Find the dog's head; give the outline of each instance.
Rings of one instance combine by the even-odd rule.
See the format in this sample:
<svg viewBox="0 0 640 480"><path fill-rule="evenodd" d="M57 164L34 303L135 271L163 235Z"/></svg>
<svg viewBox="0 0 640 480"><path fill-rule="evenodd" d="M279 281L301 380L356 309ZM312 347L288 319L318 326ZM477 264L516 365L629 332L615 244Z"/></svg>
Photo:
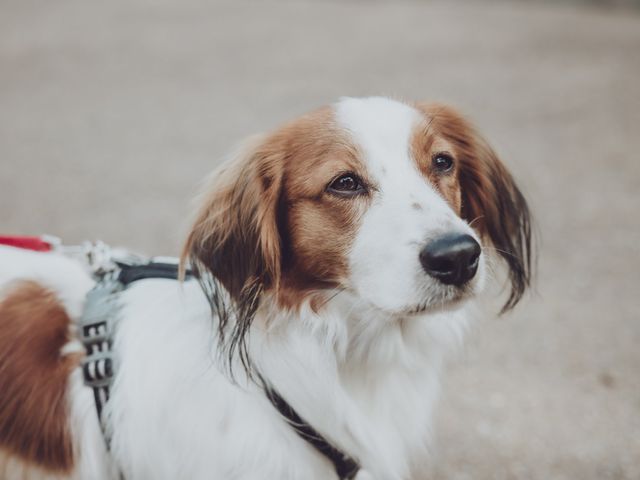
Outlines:
<svg viewBox="0 0 640 480"><path fill-rule="evenodd" d="M281 309L296 309L305 302L318 309L335 291L348 290L369 307L388 313L390 318L406 317L460 304L481 290L486 274L485 247L490 246L507 264L512 288L504 309L515 306L530 281L530 226L528 206L514 181L488 144L465 119L448 106L429 104L406 104L384 98L346 99L298 119L267 136L254 140L218 171L186 243L183 258L188 259L206 290L223 329L230 320L234 327L231 341L232 349L240 343L264 294L268 294Z"/></svg>

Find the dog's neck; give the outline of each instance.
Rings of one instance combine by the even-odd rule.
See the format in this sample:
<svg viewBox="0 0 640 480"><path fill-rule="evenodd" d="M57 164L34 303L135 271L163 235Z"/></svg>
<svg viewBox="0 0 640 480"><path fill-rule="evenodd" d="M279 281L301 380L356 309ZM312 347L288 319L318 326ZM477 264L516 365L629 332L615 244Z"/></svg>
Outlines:
<svg viewBox="0 0 640 480"><path fill-rule="evenodd" d="M427 427L432 407L438 395L438 375L447 346L453 347L462 336L466 314L429 314L419 317L397 318L363 305L358 299L346 294L331 300L317 313L305 305L298 311L286 314L264 302L255 321L250 340L251 354L262 373L303 418L346 451L360 459L365 466L371 465L384 478L393 478L403 471L409 472L411 460L428 441ZM398 459L405 458L406 464L398 464Z"/></svg>

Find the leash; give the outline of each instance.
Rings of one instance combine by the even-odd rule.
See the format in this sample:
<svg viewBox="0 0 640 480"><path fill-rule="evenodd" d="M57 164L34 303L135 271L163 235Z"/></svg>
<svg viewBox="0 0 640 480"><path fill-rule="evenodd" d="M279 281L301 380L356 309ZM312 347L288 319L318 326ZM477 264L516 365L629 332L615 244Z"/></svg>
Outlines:
<svg viewBox="0 0 640 480"><path fill-rule="evenodd" d="M0 236L0 245L5 245L29 250L45 252L53 250L56 239L55 237L41 236Z"/></svg>
<svg viewBox="0 0 640 480"><path fill-rule="evenodd" d="M330 461L333 465L337 475L340 480L353 480L361 469L359 462L333 445L298 414L280 395L280 394L267 384L260 375L260 379L264 386L265 394L271 403L279 412L296 433Z"/></svg>
<svg viewBox="0 0 640 480"><path fill-rule="evenodd" d="M80 339L87 353L82 363L84 384L92 389L98 418L108 450L111 439L103 418L103 411L108 401L117 366L116 361L112 354L113 339L119 316L119 295L134 282L150 278L178 279L178 262L174 259L162 261L143 257L124 250L113 249L102 242L86 242L77 246L66 246L56 237L45 235L40 237L28 236L0 236L0 245L4 245L41 252L59 252L82 262L88 269L96 282L95 286L88 292L79 324ZM339 480L353 480L361 469L359 462L332 444L297 413L274 388L259 376L268 400L298 435L332 463ZM192 274L188 269L184 279L192 279Z"/></svg>

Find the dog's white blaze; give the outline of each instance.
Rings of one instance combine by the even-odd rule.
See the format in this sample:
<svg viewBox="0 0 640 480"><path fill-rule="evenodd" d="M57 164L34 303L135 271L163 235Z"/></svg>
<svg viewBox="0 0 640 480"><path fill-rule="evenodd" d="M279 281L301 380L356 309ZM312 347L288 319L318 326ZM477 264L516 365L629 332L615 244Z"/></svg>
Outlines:
<svg viewBox="0 0 640 480"><path fill-rule="evenodd" d="M425 274L419 260L419 253L429 240L448 232L466 233L475 236L470 227L455 214L448 204L419 171L411 152L411 140L416 128L424 119L418 111L408 105L385 98L375 97L364 99L343 98L335 107L336 121L349 132L361 152L368 172L376 184L372 204L364 215L350 254L350 268L352 285L359 296L373 305L388 312L402 312L427 304L439 303L445 289L438 281Z"/></svg>

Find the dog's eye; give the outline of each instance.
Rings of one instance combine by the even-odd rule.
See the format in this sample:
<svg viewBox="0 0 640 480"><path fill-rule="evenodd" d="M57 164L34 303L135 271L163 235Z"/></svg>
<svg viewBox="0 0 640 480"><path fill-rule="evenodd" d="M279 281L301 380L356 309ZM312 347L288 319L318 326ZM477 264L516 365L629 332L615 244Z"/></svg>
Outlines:
<svg viewBox="0 0 640 480"><path fill-rule="evenodd" d="M352 173L348 173L342 175L335 179L328 185L327 190L331 193L345 196L346 195L354 195L364 193L365 189L362 182L359 177Z"/></svg>
<svg viewBox="0 0 640 480"><path fill-rule="evenodd" d="M445 173L450 172L453 168L454 163L453 158L449 155L445 153L437 153L433 158L432 163L434 170L441 173Z"/></svg>

